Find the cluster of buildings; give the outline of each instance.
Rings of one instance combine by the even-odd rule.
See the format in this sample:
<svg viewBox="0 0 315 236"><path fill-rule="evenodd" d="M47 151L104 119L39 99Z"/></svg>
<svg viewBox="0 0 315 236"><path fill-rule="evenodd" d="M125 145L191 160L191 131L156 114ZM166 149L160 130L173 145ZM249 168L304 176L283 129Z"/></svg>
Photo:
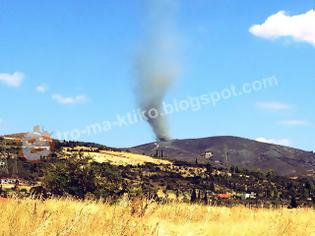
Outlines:
<svg viewBox="0 0 315 236"><path fill-rule="evenodd" d="M39 161L44 160L55 157L54 150L54 143L49 133L42 130L41 126L35 126L32 132L15 134L10 135L0 136L0 175L5 176L18 176L18 162L19 158L23 158L27 161Z"/></svg>
<svg viewBox="0 0 315 236"><path fill-rule="evenodd" d="M234 198L244 200L252 199L256 199L256 193L252 192L250 193L238 193L234 194L230 193L221 194L217 194L217 198L222 199L230 199Z"/></svg>
<svg viewBox="0 0 315 236"><path fill-rule="evenodd" d="M10 156L10 157L15 156L21 157L27 159L31 161L36 161L48 158L53 150L53 140L48 132L42 130L41 126L35 126L32 132L15 134L11 135L1 136L0 139L0 157L4 158Z"/></svg>

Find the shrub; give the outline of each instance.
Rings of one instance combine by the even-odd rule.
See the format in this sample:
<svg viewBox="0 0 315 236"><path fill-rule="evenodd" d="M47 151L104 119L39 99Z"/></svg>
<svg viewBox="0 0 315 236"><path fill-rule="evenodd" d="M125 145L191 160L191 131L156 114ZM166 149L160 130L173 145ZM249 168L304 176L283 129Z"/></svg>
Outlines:
<svg viewBox="0 0 315 236"><path fill-rule="evenodd" d="M94 192L96 188L95 179L95 174L93 170L89 161L91 159L86 158L81 155L73 154L69 159L57 161L48 166L44 172L43 183L43 187L49 192L54 195L62 196L65 195L69 195L80 198L84 198L85 195L90 192L90 193Z"/></svg>

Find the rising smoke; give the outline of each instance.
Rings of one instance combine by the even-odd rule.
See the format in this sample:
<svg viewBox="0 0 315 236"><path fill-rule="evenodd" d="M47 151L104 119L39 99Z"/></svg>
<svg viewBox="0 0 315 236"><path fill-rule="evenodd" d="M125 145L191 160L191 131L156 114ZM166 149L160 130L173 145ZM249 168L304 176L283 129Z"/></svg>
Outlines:
<svg viewBox="0 0 315 236"><path fill-rule="evenodd" d="M140 108L144 111L146 111L145 115L148 122L152 128L158 141L165 141L171 138L166 118L163 114L162 102L167 92L178 75L179 69L178 57L177 55L178 51L177 44L178 44L175 27L175 22L176 0L149 0L148 13L146 19L147 22L145 40L141 47L141 49L136 62L137 82L137 95Z"/></svg>

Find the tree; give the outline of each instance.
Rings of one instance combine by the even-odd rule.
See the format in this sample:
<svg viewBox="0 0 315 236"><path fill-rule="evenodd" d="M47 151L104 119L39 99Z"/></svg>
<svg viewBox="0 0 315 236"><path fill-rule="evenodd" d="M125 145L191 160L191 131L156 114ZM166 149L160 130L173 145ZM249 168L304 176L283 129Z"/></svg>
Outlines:
<svg viewBox="0 0 315 236"><path fill-rule="evenodd" d="M201 201L201 190L198 191L197 199L200 204Z"/></svg>
<svg viewBox="0 0 315 236"><path fill-rule="evenodd" d="M308 197L312 195L312 192L314 188L313 182L309 179L305 179L304 181L305 181L303 185L304 187L305 195Z"/></svg>
<svg viewBox="0 0 315 236"><path fill-rule="evenodd" d="M60 160L55 162L48 166L44 172L43 182L43 187L49 192L54 195L62 196L65 195L69 195L80 198L84 198L85 194L89 193L93 193L96 189L96 177L95 173L91 167L90 159L85 157L79 154L74 154L66 160Z"/></svg>
<svg viewBox="0 0 315 236"><path fill-rule="evenodd" d="M297 208L298 206L297 201L296 203L296 198L293 194L291 197L291 199L290 203L289 208Z"/></svg>
<svg viewBox="0 0 315 236"><path fill-rule="evenodd" d="M196 203L197 198L196 189L195 188L192 190L190 202L192 203Z"/></svg>
<svg viewBox="0 0 315 236"><path fill-rule="evenodd" d="M209 162L207 165L206 163L207 174L210 176L212 174L213 168L211 164Z"/></svg>
<svg viewBox="0 0 315 236"><path fill-rule="evenodd" d="M127 183L128 182L123 181L123 173L129 172L128 171L129 166L125 169L121 169L118 167L111 165L107 163L97 163L93 162L91 166L93 169L97 177L96 185L96 189L94 193L97 198L104 198L113 200L116 199L125 193L127 193L130 195L137 193L138 194L140 190L142 191L141 186L136 186L140 189L135 191L135 189Z"/></svg>
<svg viewBox="0 0 315 236"><path fill-rule="evenodd" d="M179 200L179 191L180 190L176 189L176 199Z"/></svg>
<svg viewBox="0 0 315 236"><path fill-rule="evenodd" d="M206 189L204 192L203 202L204 204L208 204L208 197Z"/></svg>
<svg viewBox="0 0 315 236"><path fill-rule="evenodd" d="M293 196L293 194L294 196L296 191L294 186L292 182L289 182L287 185L287 189L289 193L289 195Z"/></svg>
<svg viewBox="0 0 315 236"><path fill-rule="evenodd" d="M164 152L165 151L161 150L160 157L163 158L164 156Z"/></svg>
<svg viewBox="0 0 315 236"><path fill-rule="evenodd" d="M215 191L215 186L212 180L210 183L209 181L209 190L213 192Z"/></svg>

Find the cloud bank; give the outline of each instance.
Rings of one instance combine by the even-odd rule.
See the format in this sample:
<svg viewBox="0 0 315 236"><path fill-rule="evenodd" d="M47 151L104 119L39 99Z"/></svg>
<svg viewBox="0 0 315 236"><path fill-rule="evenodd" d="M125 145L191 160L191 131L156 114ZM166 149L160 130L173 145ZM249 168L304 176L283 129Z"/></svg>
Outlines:
<svg viewBox="0 0 315 236"><path fill-rule="evenodd" d="M42 84L37 86L36 87L36 91L40 93L45 93L48 89L47 85Z"/></svg>
<svg viewBox="0 0 315 236"><path fill-rule="evenodd" d="M260 108L266 110L275 111L288 110L292 107L290 105L285 103L279 102L258 102L257 105Z"/></svg>
<svg viewBox="0 0 315 236"><path fill-rule="evenodd" d="M67 97L60 94L53 94L52 97L52 99L59 103L64 105L81 104L87 102L88 99L87 98L85 95L80 95L71 97Z"/></svg>
<svg viewBox="0 0 315 236"><path fill-rule="evenodd" d="M273 138L269 139L264 137L260 137L255 139L256 141L265 143L274 144L288 146L292 145L291 144L290 140L286 139L271 139Z"/></svg>
<svg viewBox="0 0 315 236"><path fill-rule="evenodd" d="M289 37L296 41L304 42L309 43L315 46L315 11L313 9L305 13L298 15L289 16L285 11L280 11L277 13L268 17L263 24L258 24L254 25L248 30L255 36L264 38L269 39L273 39L283 37Z"/></svg>
<svg viewBox="0 0 315 236"><path fill-rule="evenodd" d="M308 122L304 120L283 120L279 122L280 125L287 126L303 126L308 124Z"/></svg>
<svg viewBox="0 0 315 236"><path fill-rule="evenodd" d="M22 82L25 78L24 74L19 72L16 72L12 74L6 73L0 73L0 83L4 84L10 87L19 87L22 83Z"/></svg>

